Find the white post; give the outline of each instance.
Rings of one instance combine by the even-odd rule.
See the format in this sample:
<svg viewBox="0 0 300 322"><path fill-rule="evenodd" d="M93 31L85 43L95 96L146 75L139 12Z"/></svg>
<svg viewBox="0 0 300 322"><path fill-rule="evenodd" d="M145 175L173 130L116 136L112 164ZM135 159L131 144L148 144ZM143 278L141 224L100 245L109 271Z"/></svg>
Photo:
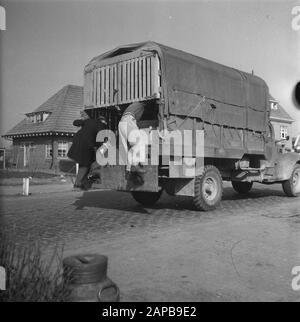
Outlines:
<svg viewBox="0 0 300 322"><path fill-rule="evenodd" d="M76 175L78 175L79 168L79 164L77 162L76 164Z"/></svg>
<svg viewBox="0 0 300 322"><path fill-rule="evenodd" d="M23 178L23 195L28 196L29 194L29 178Z"/></svg>

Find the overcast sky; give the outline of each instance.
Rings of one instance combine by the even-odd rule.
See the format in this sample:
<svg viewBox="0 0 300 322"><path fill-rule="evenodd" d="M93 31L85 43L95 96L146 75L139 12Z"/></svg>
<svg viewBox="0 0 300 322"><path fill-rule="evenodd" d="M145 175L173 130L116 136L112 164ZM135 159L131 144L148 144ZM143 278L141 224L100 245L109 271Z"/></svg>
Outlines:
<svg viewBox="0 0 300 322"><path fill-rule="evenodd" d="M255 74L265 79L269 86L271 94L276 97L294 119L298 121L294 126L294 130L300 132L300 110L295 107L291 98L294 86L300 79L300 32L292 29L292 8L300 4L298 0L266 1L90 1L54 1L46 0L40 1L10 0L0 2L6 9L7 31L0 31L1 121L1 135L23 118L25 113L33 110L66 84L83 84L83 68L91 58L119 45L148 40L152 40L249 72L253 69Z"/></svg>

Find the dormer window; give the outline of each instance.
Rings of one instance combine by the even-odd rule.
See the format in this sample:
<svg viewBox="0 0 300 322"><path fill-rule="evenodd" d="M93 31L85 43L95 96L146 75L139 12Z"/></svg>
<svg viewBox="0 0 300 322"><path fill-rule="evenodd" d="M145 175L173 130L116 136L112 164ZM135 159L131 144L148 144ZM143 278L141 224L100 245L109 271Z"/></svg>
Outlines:
<svg viewBox="0 0 300 322"><path fill-rule="evenodd" d="M49 112L39 112L37 113L33 113L27 114L27 117L30 122L35 123L39 123L43 122L47 119L50 114Z"/></svg>
<svg viewBox="0 0 300 322"><path fill-rule="evenodd" d="M278 102L274 101L269 102L271 103L271 109L273 110L277 110L278 108Z"/></svg>
<svg viewBox="0 0 300 322"><path fill-rule="evenodd" d="M36 123L42 122L42 115L43 114L40 113L36 114Z"/></svg>
<svg viewBox="0 0 300 322"><path fill-rule="evenodd" d="M45 121L48 117L50 114L51 113L43 113L43 121Z"/></svg>

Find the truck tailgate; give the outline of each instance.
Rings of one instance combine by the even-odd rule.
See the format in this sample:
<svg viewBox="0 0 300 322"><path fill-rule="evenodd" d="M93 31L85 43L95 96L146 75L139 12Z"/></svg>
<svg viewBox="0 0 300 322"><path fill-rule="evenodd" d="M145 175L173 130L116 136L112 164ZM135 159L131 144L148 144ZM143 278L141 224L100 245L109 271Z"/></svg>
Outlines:
<svg viewBox="0 0 300 322"><path fill-rule="evenodd" d="M127 191L148 191L155 192L159 191L158 180L158 166L144 166L146 172L144 175L144 185L136 185L130 180L126 180L125 175L125 165L115 165L113 166L109 166L101 167L97 168L97 173L101 174L100 175L100 179L92 185L92 189L107 189Z"/></svg>

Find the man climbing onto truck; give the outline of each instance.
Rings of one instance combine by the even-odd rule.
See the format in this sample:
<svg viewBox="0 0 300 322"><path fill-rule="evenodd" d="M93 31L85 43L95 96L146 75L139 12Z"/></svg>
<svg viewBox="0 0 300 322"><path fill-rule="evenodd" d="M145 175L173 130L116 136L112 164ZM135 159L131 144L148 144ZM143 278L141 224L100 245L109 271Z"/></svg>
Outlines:
<svg viewBox="0 0 300 322"><path fill-rule="evenodd" d="M143 174L144 176L145 171L141 163L145 161L145 147L146 143L136 123L142 118L147 102L134 102L127 107L122 116L118 126L119 132L119 138L121 141L121 148L123 149L121 153L122 157L126 164L126 176L127 178L132 175L134 176L134 181L141 185L144 183Z"/></svg>

